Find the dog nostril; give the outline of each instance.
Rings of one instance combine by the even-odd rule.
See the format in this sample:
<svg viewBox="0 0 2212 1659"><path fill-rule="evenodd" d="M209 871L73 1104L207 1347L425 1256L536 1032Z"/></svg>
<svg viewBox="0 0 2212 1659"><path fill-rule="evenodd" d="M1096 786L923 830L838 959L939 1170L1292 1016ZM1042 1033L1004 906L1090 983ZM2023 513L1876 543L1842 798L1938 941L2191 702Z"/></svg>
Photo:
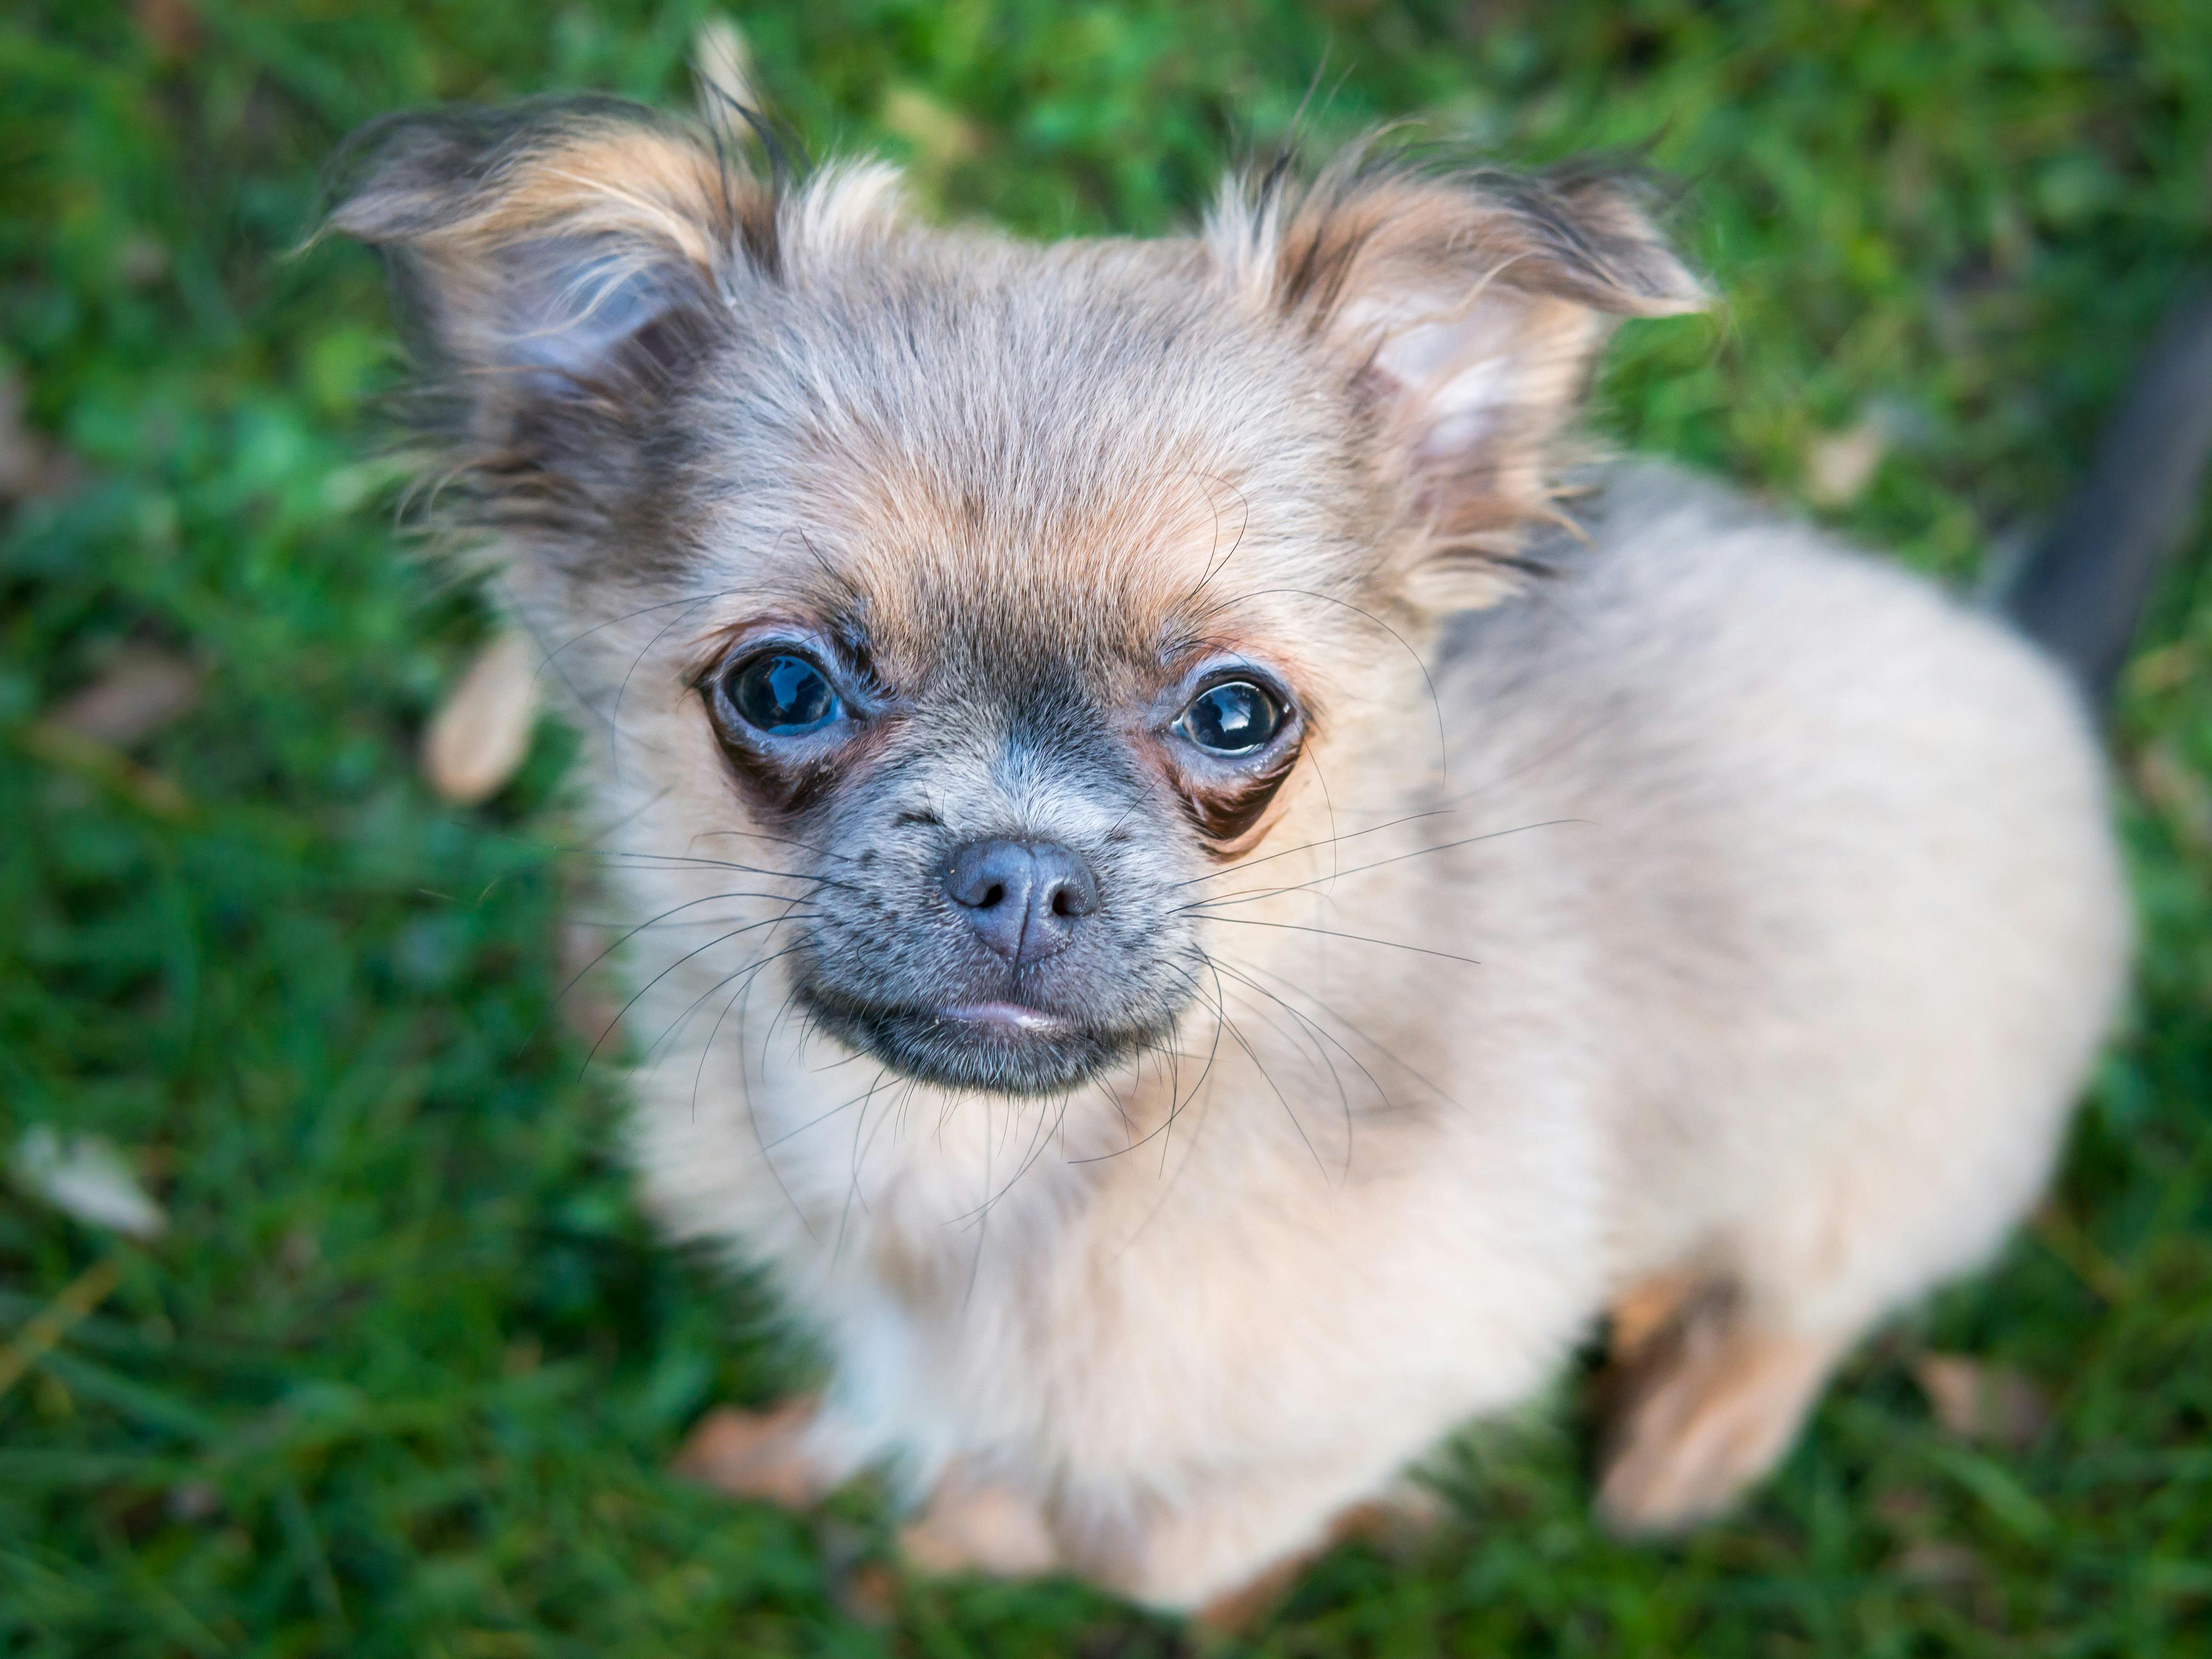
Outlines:
<svg viewBox="0 0 2212 1659"><path fill-rule="evenodd" d="M945 869L941 884L946 895L985 946L1021 967L1054 955L1073 941L1076 921L1098 908L1097 883L1088 864L1070 848L1055 843L994 840L970 843L956 852Z"/></svg>

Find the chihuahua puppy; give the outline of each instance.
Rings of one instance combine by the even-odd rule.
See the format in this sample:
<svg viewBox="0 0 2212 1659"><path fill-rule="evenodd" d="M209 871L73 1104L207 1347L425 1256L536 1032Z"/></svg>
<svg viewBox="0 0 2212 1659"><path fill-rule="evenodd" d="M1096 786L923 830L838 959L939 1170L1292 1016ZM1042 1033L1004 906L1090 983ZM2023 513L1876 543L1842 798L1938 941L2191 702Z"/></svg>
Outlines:
<svg viewBox="0 0 2212 1659"><path fill-rule="evenodd" d="M765 1266L835 1361L819 1407L780 1416L776 1488L801 1499L874 1462L904 1473L939 1559L1072 1571L1161 1608L1202 1607L1310 1549L1457 1425L1528 1398L1609 1311L1626 1380L1596 1503L1622 1529L1674 1529L1725 1506L1782 1455L1833 1365L1874 1321L1986 1258L2037 1194L2122 985L2130 933L2093 731L2075 688L2032 643L1901 571L1662 465L1586 470L1569 514L1557 491L1578 395L1611 325L1708 304L1626 182L1593 171L1464 172L1364 145L1303 184L1286 168L1230 182L1195 235L1039 245L915 222L884 166L836 165L787 186L671 118L604 100L398 118L367 135L332 225L386 251L424 372L453 501L495 548L495 591L600 736L590 776L620 884L643 1034L633 1137L645 1189L672 1231Z"/></svg>

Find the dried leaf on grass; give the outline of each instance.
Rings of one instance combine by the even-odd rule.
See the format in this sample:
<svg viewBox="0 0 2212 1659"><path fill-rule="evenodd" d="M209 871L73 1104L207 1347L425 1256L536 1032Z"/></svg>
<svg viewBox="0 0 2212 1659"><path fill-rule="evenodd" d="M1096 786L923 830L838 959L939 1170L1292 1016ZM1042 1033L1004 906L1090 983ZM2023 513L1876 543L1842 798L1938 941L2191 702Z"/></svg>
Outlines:
<svg viewBox="0 0 2212 1659"><path fill-rule="evenodd" d="M700 1419L672 1462L671 1473L732 1497L768 1501L793 1510L809 1507L824 1495L817 1471L803 1449L803 1437L817 1410L813 1400L800 1397L768 1412L750 1412L726 1406L711 1409Z"/></svg>
<svg viewBox="0 0 2212 1659"><path fill-rule="evenodd" d="M495 637L479 653L431 722L424 738L421 760L425 778L441 798L458 805L472 805L490 798L516 774L527 756L538 705L538 658L534 646L524 634L510 632Z"/></svg>
<svg viewBox="0 0 2212 1659"><path fill-rule="evenodd" d="M1871 481L1888 447L1888 438L1880 425L1869 420L1816 440L1808 447L1805 460L1805 490L1816 504L1832 507L1844 506L1857 497Z"/></svg>
<svg viewBox="0 0 2212 1659"><path fill-rule="evenodd" d="M73 458L24 421L25 387L15 374L0 372L0 502L66 495L79 483L82 471Z"/></svg>
<svg viewBox="0 0 2212 1659"><path fill-rule="evenodd" d="M2019 1371L1954 1355L1928 1354L1917 1360L1913 1372L1938 1422L1950 1432L1966 1439L2019 1449L2033 1443L2051 1421L2051 1407L2041 1388Z"/></svg>
<svg viewBox="0 0 2212 1659"><path fill-rule="evenodd" d="M185 59L196 55L202 34L198 15L188 0L136 0L132 9L134 19L143 37L157 55L169 60Z"/></svg>
<svg viewBox="0 0 2212 1659"><path fill-rule="evenodd" d="M1984 1565L1978 1553L1969 1547L1948 1540L1930 1539L1916 1541L1901 1551L1891 1563L1890 1571L1899 1577L1917 1583L1935 1585L1977 1583L1984 1574Z"/></svg>
<svg viewBox="0 0 2212 1659"><path fill-rule="evenodd" d="M201 700L204 679L197 665L176 653L149 647L133 647L117 658L100 678L66 699L47 717L52 725L74 734L125 750L190 714Z"/></svg>
<svg viewBox="0 0 2212 1659"><path fill-rule="evenodd" d="M7 1393L28 1369L38 1364L76 1326L112 1292L119 1280L119 1272L113 1258L104 1258L80 1273L50 1304L29 1319L0 1350L0 1395Z"/></svg>
<svg viewBox="0 0 2212 1659"><path fill-rule="evenodd" d="M166 1211L145 1193L127 1158L104 1138L83 1133L64 1138L49 1125L34 1125L23 1133L9 1162L16 1180L26 1190L80 1221L144 1241L161 1236L169 1224Z"/></svg>
<svg viewBox="0 0 2212 1659"><path fill-rule="evenodd" d="M2212 784L2184 757L2178 744L2169 737L2161 737L2148 744L2137 757L2131 770L2137 787L2187 846L2198 853L2212 848Z"/></svg>

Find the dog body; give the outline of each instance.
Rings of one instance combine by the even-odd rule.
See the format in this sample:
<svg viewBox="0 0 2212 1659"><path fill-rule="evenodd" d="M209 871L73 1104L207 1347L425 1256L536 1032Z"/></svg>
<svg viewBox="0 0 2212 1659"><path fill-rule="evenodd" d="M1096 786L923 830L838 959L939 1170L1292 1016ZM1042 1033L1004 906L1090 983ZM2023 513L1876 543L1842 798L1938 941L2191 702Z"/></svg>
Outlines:
<svg viewBox="0 0 2212 1659"><path fill-rule="evenodd" d="M501 548L501 588L603 742L592 768L638 984L635 1158L671 1229L763 1263L828 1346L836 1376L805 1449L821 1481L886 1460L923 1492L988 1492L1028 1529L1013 1558L1059 1561L1159 1606L1200 1606L1310 1545L1459 1422L1528 1397L1610 1306L1642 1358L1601 1500L1626 1526L1672 1525L1716 1508L1781 1453L1834 1359L1875 1317L1985 1255L2036 1194L2122 979L2128 933L2094 742L2071 688L2030 647L1911 577L1661 468L1602 471L1575 511L1588 542L1552 529L1546 469L1607 316L1685 310L1703 297L1618 186L1573 175L1534 186L1350 163L1306 192L1232 188L1199 239L1033 246L907 223L878 172L838 173L779 197L663 125L599 106L493 132L450 120L397 130L337 222L392 251L448 392L441 419Z"/></svg>
<svg viewBox="0 0 2212 1659"><path fill-rule="evenodd" d="M2094 748L2069 689L2022 643L1917 581L1679 476L1638 467L1607 479L1588 546L1542 593L1456 619L1431 668L1446 748L1417 680L1386 765L1346 764L1276 831L1288 853L1200 878L1238 919L1206 943L1218 974L1166 1052L1069 1095L1004 1097L945 1091L889 1076L745 991L744 1036L703 1029L641 1073L636 1148L650 1192L678 1234L766 1248L836 1355L837 1380L816 1447L828 1468L904 1455L930 1480L955 1462L1022 1492L1075 1564L1150 1601L1196 1606L1304 1547L1459 1423L1527 1398L1623 1296L1677 1274L1732 1286L1734 1326L1819 1359L1774 1378L1740 1352L1741 1451L1692 1447L1618 1501L1622 1520L1665 1522L1717 1504L1785 1443L1830 1359L1880 1315L1985 1257L2041 1188L2078 1080L2113 1008L2128 934ZM645 1030L720 1019L730 965L709 954L655 988ZM638 859L626 871L641 917L720 891L721 873ZM685 844L688 830L644 815L619 843L643 850Z"/></svg>

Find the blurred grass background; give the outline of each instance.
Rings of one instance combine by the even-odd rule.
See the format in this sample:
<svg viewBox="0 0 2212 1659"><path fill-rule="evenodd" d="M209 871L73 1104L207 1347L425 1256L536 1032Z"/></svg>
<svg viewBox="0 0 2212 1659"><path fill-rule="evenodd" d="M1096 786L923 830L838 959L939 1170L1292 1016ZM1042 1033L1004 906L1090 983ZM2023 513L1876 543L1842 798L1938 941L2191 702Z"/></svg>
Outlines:
<svg viewBox="0 0 2212 1659"><path fill-rule="evenodd" d="M22 1655L1171 1654L1192 1638L1073 1587L905 1583L890 1573L885 1516L864 1492L811 1521L726 1504L662 1473L707 1403L774 1398L805 1365L757 1293L654 1243L610 1149L619 1093L551 1007L572 855L557 731L489 806L446 807L416 777L416 734L487 626L476 597L401 557L379 403L398 371L374 263L346 246L290 254L313 217L317 167L353 124L397 106L589 87L682 103L701 0L539 5L444 0L27 0L0 18L0 1144L18 1150L0 1205L0 1644ZM2197 0L1717 0L1055 3L1055 0L777 0L738 12L764 91L817 152L877 147L905 159L930 210L1038 233L1161 230L1188 220L1225 160L1279 137L1316 82L1319 138L1411 115L1519 159L1640 144L1690 187L1678 228L1729 297L1723 320L1630 327L1601 392L1603 431L1735 476L1958 580L2047 514L2082 465L2100 413L2166 305L2212 263L2212 8ZM2212 1647L2212 598L2201 535L2168 581L2124 694L2116 741L2148 942L2135 1012L2100 1075L2054 1197L1993 1272L1900 1322L1853 1363L1779 1478L1740 1516L1674 1548L1624 1547L1593 1530L1577 1390L1455 1450L1443 1474L1456 1519L1425 1544L1338 1552L1249 1641L1276 1655L2181 1655ZM44 1203L23 1138L41 1127L112 1141L170 1215L167 1233L135 1240ZM1969 1357L2024 1408L1947 1429L1914 1376L1929 1352ZM67 700L152 660L185 679L153 718L100 724Z"/></svg>

